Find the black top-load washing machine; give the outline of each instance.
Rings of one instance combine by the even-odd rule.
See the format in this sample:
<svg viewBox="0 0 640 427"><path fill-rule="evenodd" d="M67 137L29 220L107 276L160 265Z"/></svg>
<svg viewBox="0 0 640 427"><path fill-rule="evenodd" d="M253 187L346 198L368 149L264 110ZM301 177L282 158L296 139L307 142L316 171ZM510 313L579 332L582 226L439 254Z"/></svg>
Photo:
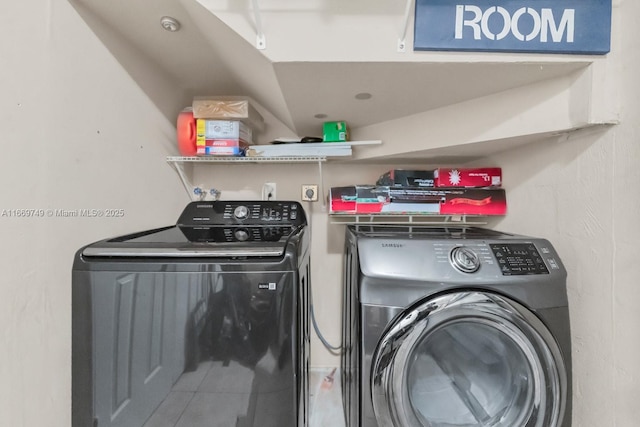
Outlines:
<svg viewBox="0 0 640 427"><path fill-rule="evenodd" d="M347 426L380 427L460 426L527 427L569 427L571 423L571 352L569 315L566 288L566 272L557 253L547 240L470 227L349 226L346 233L345 280L343 323L342 387Z"/></svg>
<svg viewBox="0 0 640 427"><path fill-rule="evenodd" d="M266 201L190 202L175 225L100 241L82 248L75 255L72 278L72 427L143 427L164 426L187 427L221 426L254 427L287 427L306 426L308 417L309 307L309 238L304 210L298 202Z"/></svg>

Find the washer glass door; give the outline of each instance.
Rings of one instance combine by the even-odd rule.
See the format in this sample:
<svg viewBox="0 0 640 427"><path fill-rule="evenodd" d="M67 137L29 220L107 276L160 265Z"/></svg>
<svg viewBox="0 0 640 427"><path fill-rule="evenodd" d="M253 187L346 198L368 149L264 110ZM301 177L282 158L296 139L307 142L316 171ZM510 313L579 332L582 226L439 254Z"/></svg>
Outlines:
<svg viewBox="0 0 640 427"><path fill-rule="evenodd" d="M548 330L536 316L517 302L495 294L478 292L458 292L431 299L410 308L397 318L387 330L377 348L372 365L373 382L372 387L374 410L380 425L400 427L427 426L431 427L478 426L512 427L517 426L554 427L562 419L566 389L566 373L559 348Z"/></svg>

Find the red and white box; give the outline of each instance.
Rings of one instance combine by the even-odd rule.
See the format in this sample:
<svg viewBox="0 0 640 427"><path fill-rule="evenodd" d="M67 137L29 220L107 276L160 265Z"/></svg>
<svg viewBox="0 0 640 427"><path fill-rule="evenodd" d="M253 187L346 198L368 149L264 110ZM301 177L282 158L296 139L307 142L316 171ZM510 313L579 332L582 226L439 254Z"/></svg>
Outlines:
<svg viewBox="0 0 640 427"><path fill-rule="evenodd" d="M329 195L330 213L355 214L414 214L499 216L506 215L507 207L505 190L500 188L449 188L435 189L424 188L396 189L385 186L348 186L331 188Z"/></svg>
<svg viewBox="0 0 640 427"><path fill-rule="evenodd" d="M367 214L380 213L385 205L389 204L389 187L385 186L353 185L355 186L333 187L329 191L330 213L356 214Z"/></svg>
<svg viewBox="0 0 640 427"><path fill-rule="evenodd" d="M433 189L423 188L396 189L390 188L390 203L382 207L382 212L391 213L431 213L443 215L479 215L483 216L506 215L507 207L505 190L500 188L439 188Z"/></svg>
<svg viewBox="0 0 640 427"><path fill-rule="evenodd" d="M501 187L502 181L502 173L501 168L493 167L488 168L439 168L434 171L434 181L436 187L459 187L470 188L493 187Z"/></svg>
<svg viewBox="0 0 640 427"><path fill-rule="evenodd" d="M505 190L503 189L488 188L482 189L468 189L452 190L445 195L445 199L440 205L440 215L466 215L499 216L506 215L507 211L507 206Z"/></svg>
<svg viewBox="0 0 640 427"><path fill-rule="evenodd" d="M218 120L196 119L196 155L231 156L238 156L243 154L243 150L247 148L251 141L252 136L251 129L238 120Z"/></svg>
<svg viewBox="0 0 640 427"><path fill-rule="evenodd" d="M237 156L241 155L248 145L246 142L236 139L207 139L200 143L196 147L196 155L227 156Z"/></svg>

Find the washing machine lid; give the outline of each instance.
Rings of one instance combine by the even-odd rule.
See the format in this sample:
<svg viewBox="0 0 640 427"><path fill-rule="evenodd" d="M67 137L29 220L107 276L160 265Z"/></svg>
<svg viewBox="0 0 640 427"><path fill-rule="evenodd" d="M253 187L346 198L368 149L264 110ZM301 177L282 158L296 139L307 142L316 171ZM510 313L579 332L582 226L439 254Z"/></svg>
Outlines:
<svg viewBox="0 0 640 427"><path fill-rule="evenodd" d="M567 394L567 374L561 352L555 340L544 324L531 312L517 302L494 293L471 292L456 292L425 300L404 311L389 326L380 341L372 360L372 397L375 415L380 425L391 426L480 426L509 427L516 426L557 427L563 419Z"/></svg>
<svg viewBox="0 0 640 427"><path fill-rule="evenodd" d="M280 201L214 201L210 202L190 202L180 216L175 226L149 230L101 241L86 247L83 251L83 256L90 257L177 257L181 258L200 257L281 257L284 253L289 239L303 230L307 223L303 208L298 202Z"/></svg>
<svg viewBox="0 0 640 427"><path fill-rule="evenodd" d="M289 237L301 230L298 229L275 227L270 228L262 227L223 228L221 227L209 228L203 231L208 237L199 241L191 241L179 227L173 226L166 228L151 230L101 241L88 246L81 253L86 257L167 257L171 258L210 257L279 257L284 254ZM239 233L247 239L239 242L235 233Z"/></svg>

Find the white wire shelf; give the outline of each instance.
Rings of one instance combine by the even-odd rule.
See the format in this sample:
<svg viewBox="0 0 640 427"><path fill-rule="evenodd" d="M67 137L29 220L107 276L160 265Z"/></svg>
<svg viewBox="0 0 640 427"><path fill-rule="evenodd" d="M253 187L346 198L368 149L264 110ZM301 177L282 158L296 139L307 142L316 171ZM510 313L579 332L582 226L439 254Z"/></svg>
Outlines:
<svg viewBox="0 0 640 427"><path fill-rule="evenodd" d="M412 225L441 226L446 225L462 227L486 225L488 223L486 216L468 215L444 215L417 213L415 214L408 213L386 214L337 214L330 214L331 223L335 224L356 225Z"/></svg>
<svg viewBox="0 0 640 427"><path fill-rule="evenodd" d="M318 166L320 187L323 192L322 164L326 161L326 157L322 156L290 156L266 157L250 156L246 157L224 156L167 156L166 160L168 164L172 165L179 176L187 193L193 201L202 200L209 195L216 198L220 197L220 191L212 187L203 188L194 186L190 181L185 170L185 164L189 163L194 165L199 164L203 165L208 164L244 164L267 163L273 164L278 163L285 163L289 164L298 163L316 163Z"/></svg>
<svg viewBox="0 0 640 427"><path fill-rule="evenodd" d="M187 192L193 200L198 200L210 193L216 197L220 197L220 192L212 187L210 188L204 188L194 187L190 182L185 169L185 164L202 164L277 164L316 163L318 166L318 180L320 184L320 194L324 194L324 183L322 165L326 162L328 157L339 159L344 159L351 156L310 155L294 154L293 155L275 156L166 156L166 160L168 164L172 165L178 174ZM339 144L352 146L357 145L378 145L383 142L380 140L373 140L369 141L351 141ZM335 145L339 143L327 143L328 148L333 144ZM326 208L326 202L323 198L323 208Z"/></svg>
<svg viewBox="0 0 640 427"><path fill-rule="evenodd" d="M326 157L322 156L283 156L273 157L251 156L244 157L228 156L196 156L192 157L178 156L168 156L165 161L172 163L182 163L186 162L201 163L285 163L308 162L326 162Z"/></svg>

